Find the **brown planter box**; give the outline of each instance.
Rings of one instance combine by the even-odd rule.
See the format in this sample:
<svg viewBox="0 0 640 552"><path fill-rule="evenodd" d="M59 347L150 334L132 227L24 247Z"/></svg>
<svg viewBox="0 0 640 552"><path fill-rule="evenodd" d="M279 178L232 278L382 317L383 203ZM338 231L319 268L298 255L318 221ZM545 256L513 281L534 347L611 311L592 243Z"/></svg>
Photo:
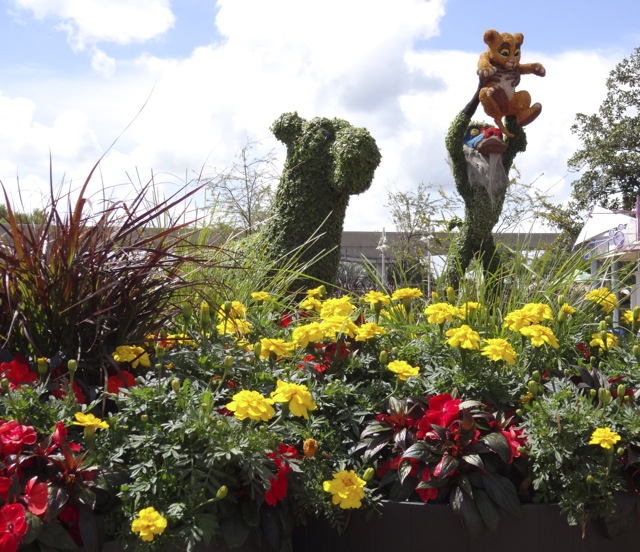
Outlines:
<svg viewBox="0 0 640 552"><path fill-rule="evenodd" d="M478 536L471 536L447 505L385 502L382 517L375 514L369 518L366 512L353 511L345 531L340 535L325 522L311 519L305 529L295 531L293 547L294 552L387 552L391 550L406 552L425 552L429 550L454 550L458 552L473 552L511 550L522 552L615 552L640 549L640 525L636 522L630 531L612 540L606 535L604 525L594 522L588 525L584 541L579 527L571 527L556 505L524 505L522 516L518 518L505 514L496 532L492 532L485 528Z"/></svg>

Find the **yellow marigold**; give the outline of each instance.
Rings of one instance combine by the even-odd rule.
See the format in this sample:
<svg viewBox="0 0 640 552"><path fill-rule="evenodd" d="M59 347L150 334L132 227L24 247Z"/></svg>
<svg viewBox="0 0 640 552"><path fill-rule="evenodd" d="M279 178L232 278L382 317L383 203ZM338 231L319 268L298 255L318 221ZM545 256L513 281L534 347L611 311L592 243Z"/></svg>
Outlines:
<svg viewBox="0 0 640 552"><path fill-rule="evenodd" d="M230 401L226 406L227 409L233 412L235 417L241 420L247 419L267 421L274 417L275 411L272 406L274 403L273 399L265 397L257 391L243 390L233 395L231 403Z"/></svg>
<svg viewBox="0 0 640 552"><path fill-rule="evenodd" d="M427 321L431 324L443 324L446 322L451 322L455 317L459 317L460 311L456 306L443 302L431 303L423 312L428 316Z"/></svg>
<svg viewBox="0 0 640 552"><path fill-rule="evenodd" d="M151 365L150 359L148 354L144 348L139 346L122 345L117 347L115 351L111 354L116 362L129 363L132 368L136 368L140 365L148 369Z"/></svg>
<svg viewBox="0 0 640 552"><path fill-rule="evenodd" d="M342 334L351 337L355 337L357 329L357 327L351 318L347 316L335 315L322 320L321 325L324 332L325 338L335 340L338 335Z"/></svg>
<svg viewBox="0 0 640 552"><path fill-rule="evenodd" d="M333 475L333 480L328 480L323 482L323 490L332 494L332 500L333 504L338 505L343 509L361 508L361 501L364 497L364 488L367 482L362 479L352 470L343 470Z"/></svg>
<svg viewBox="0 0 640 552"><path fill-rule="evenodd" d="M467 319L470 314L482 309L482 305L478 302L473 301L469 301L462 304L458 309L458 317L462 319Z"/></svg>
<svg viewBox="0 0 640 552"><path fill-rule="evenodd" d="M576 311L576 309L567 303L562 303L564 304L560 307L560 311L563 312L568 315L573 315Z"/></svg>
<svg viewBox="0 0 640 552"><path fill-rule="evenodd" d="M217 312L218 319L223 320L226 318L233 319L246 317L247 309L245 305L239 301L235 300L231 302L231 311L227 314L223 306L220 306Z"/></svg>
<svg viewBox="0 0 640 552"><path fill-rule="evenodd" d="M291 339L296 345L302 348L306 348L309 343L315 343L323 341L325 334L325 330L320 322L315 321L308 324L302 325L295 328L292 333Z"/></svg>
<svg viewBox="0 0 640 552"><path fill-rule="evenodd" d="M288 342L280 338L265 338L260 339L261 349L260 356L263 358L269 358L272 352L277 358L287 358L291 357L291 352L296 348L296 344L292 342Z"/></svg>
<svg viewBox="0 0 640 552"><path fill-rule="evenodd" d="M410 377L414 377L419 375L420 369L418 366L412 367L405 361L395 360L388 363L387 368L391 371L397 374L400 380L405 381Z"/></svg>
<svg viewBox="0 0 640 552"><path fill-rule="evenodd" d="M373 322L365 323L360 326L356 326L356 333L355 337L356 341L365 341L374 337L378 335L385 335L387 332L385 328Z"/></svg>
<svg viewBox="0 0 640 552"><path fill-rule="evenodd" d="M167 348L171 349L175 346L183 346L194 347L196 346L196 342L192 340L188 334L180 333L170 334L161 339L166 343Z"/></svg>
<svg viewBox="0 0 640 552"><path fill-rule="evenodd" d="M228 318L220 321L216 326L217 332L221 335L227 335L231 334L240 335L246 335L253 332L253 327L251 322L243 318Z"/></svg>
<svg viewBox="0 0 640 552"><path fill-rule="evenodd" d="M373 307L375 304L385 306L389 304L391 299L389 295L379 291L371 290L366 293L363 298L364 302L368 303Z"/></svg>
<svg viewBox="0 0 640 552"><path fill-rule="evenodd" d="M621 436L615 432L613 432L608 426L603 428L597 428L592 434L590 439L589 444L598 445L606 449L611 449L617 442L621 440Z"/></svg>
<svg viewBox="0 0 640 552"><path fill-rule="evenodd" d="M550 345L554 348L558 348L559 344L556 337L550 328L538 324L534 324L520 329L520 333L531 340L532 345L536 347L540 347L546 343Z"/></svg>
<svg viewBox="0 0 640 552"><path fill-rule="evenodd" d="M351 298L348 296L342 296L344 297L328 299L322 304L320 312L320 317L324 319L334 316L348 316L355 310L355 306L351 302Z"/></svg>
<svg viewBox="0 0 640 552"><path fill-rule="evenodd" d="M592 290L585 295L585 299L593 302L600 306L605 313L609 314L619 305L616 297L606 286L598 289Z"/></svg>
<svg viewBox="0 0 640 552"><path fill-rule="evenodd" d="M511 331L518 332L524 327L528 326L534 323L535 320L532 313L526 311L522 309L512 311L505 316L503 325L511 330Z"/></svg>
<svg viewBox="0 0 640 552"><path fill-rule="evenodd" d="M109 429L109 423L89 413L78 412L74 414L75 420L71 425L76 425L85 427L93 429Z"/></svg>
<svg viewBox="0 0 640 552"><path fill-rule="evenodd" d="M550 306L546 304L542 303L528 303L521 309L526 313L530 314L534 324L540 323L546 320L553 320L554 318L553 312Z"/></svg>
<svg viewBox="0 0 640 552"><path fill-rule="evenodd" d="M308 419L308 411L317 409L317 407L307 386L305 385L290 383L278 380L276 385L276 389L271 393L271 398L276 402L284 402L288 403L290 412L294 415Z"/></svg>
<svg viewBox="0 0 640 552"><path fill-rule="evenodd" d="M401 288L396 290L392 293L391 300L398 300L413 299L422 297L423 293L419 289L415 288Z"/></svg>
<svg viewBox="0 0 640 552"><path fill-rule="evenodd" d="M464 324L458 328L453 328L447 331L446 335L449 339L445 342L452 347L459 347L463 349L479 349L480 335L468 325Z"/></svg>
<svg viewBox="0 0 640 552"><path fill-rule="evenodd" d="M312 297L316 298L321 299L325 296L326 292L325 286L323 285L310 289L309 288L306 292L307 297Z"/></svg>
<svg viewBox="0 0 640 552"><path fill-rule="evenodd" d="M149 507L139 511L137 517L132 523L131 528L132 532L140 534L140 538L145 542L149 542L153 541L155 536L163 533L167 526L167 521L161 514L156 511L154 507Z"/></svg>
<svg viewBox="0 0 640 552"><path fill-rule="evenodd" d="M270 301L272 297L271 296L268 292L260 291L256 292L252 292L251 295L254 300L259 301L264 301L262 302Z"/></svg>
<svg viewBox="0 0 640 552"><path fill-rule="evenodd" d="M320 312L322 305L322 301L315 297L311 296L303 300L300 304L300 308L304 309L304 310Z"/></svg>
<svg viewBox="0 0 640 552"><path fill-rule="evenodd" d="M318 449L318 444L316 440L317 439L309 438L303 442L303 452L306 458L312 458L316 453Z"/></svg>
<svg viewBox="0 0 640 552"><path fill-rule="evenodd" d="M604 342L600 333L592 333L592 339L590 342L590 346L600 348L604 350L609 350L618 345L618 341L616 336L608 331L606 334L606 342Z"/></svg>
<svg viewBox="0 0 640 552"><path fill-rule="evenodd" d="M503 360L510 365L515 364L516 356L517 356L515 351L511 345L507 340L500 338L488 338L482 348L481 354L487 357L491 360L496 361Z"/></svg>

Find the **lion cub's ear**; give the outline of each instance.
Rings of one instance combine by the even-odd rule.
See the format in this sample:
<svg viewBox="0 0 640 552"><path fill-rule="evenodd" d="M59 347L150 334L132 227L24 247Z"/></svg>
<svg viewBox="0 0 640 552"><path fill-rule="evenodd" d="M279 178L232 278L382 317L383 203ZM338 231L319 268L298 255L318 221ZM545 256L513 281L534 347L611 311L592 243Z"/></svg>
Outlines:
<svg viewBox="0 0 640 552"><path fill-rule="evenodd" d="M493 30L487 30L484 34L484 40L485 44L489 45L489 46L501 40L501 36L497 31Z"/></svg>
<svg viewBox="0 0 640 552"><path fill-rule="evenodd" d="M522 44L524 40L524 37L522 33L515 33L513 36L513 37L518 44Z"/></svg>

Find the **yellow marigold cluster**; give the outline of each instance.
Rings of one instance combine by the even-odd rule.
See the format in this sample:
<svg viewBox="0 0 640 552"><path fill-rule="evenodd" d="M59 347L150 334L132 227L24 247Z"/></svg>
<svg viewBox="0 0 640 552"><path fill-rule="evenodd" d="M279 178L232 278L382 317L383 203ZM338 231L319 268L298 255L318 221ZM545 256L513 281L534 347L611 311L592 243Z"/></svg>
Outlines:
<svg viewBox="0 0 640 552"><path fill-rule="evenodd" d="M589 344L591 347L598 348L605 350L610 350L618 345L618 340L616 336L610 332L606 332L606 338L607 339L603 340L603 336L599 333L593 333L592 338Z"/></svg>
<svg viewBox="0 0 640 552"><path fill-rule="evenodd" d="M246 419L268 421L274 416L275 412L273 406L274 400L270 398L265 397L257 391L247 390L242 390L232 396L232 401L226 404L226 408L235 414L233 415L240 420Z"/></svg>
<svg viewBox="0 0 640 552"><path fill-rule="evenodd" d="M320 321L313 321L313 322L296 327L293 331L291 337L292 340L298 347L305 348L311 343L321 342L325 336L325 329Z"/></svg>
<svg viewBox="0 0 640 552"><path fill-rule="evenodd" d="M307 386L305 385L290 383L278 380L276 385L276 389L270 394L274 402L279 402L288 403L289 411L295 416L301 417L308 419L308 411L315 410L317 407Z"/></svg>
<svg viewBox="0 0 640 552"><path fill-rule="evenodd" d="M586 299L593 302L601 307L603 311L607 314L611 313L618 305L618 301L616 295L610 292L610 291L606 286L598 289L592 290L586 293L585 298Z"/></svg>
<svg viewBox="0 0 640 552"><path fill-rule="evenodd" d="M89 413L78 412L74 414L75 420L71 425L76 425L81 426L86 428L97 429L109 429L109 423L99 418L94 415Z"/></svg>
<svg viewBox="0 0 640 552"><path fill-rule="evenodd" d="M366 485L366 480L362 479L352 470L343 470L333 475L333 480L328 480L323 482L323 490L332 494L332 503L343 509L361 508L361 501L364 497L364 488Z"/></svg>
<svg viewBox="0 0 640 552"><path fill-rule="evenodd" d="M529 303L520 309L512 311L505 316L504 325L513 331L518 332L524 327L540 323L546 320L553 320L553 312L550 306L542 303Z"/></svg>
<svg viewBox="0 0 640 552"><path fill-rule="evenodd" d="M464 324L458 328L453 328L447 331L445 335L449 338L446 343L452 347L458 347L465 349L475 350L479 349L480 335L468 325Z"/></svg>
<svg viewBox="0 0 640 552"><path fill-rule="evenodd" d="M256 292L252 292L251 295L254 300L259 301L266 302L271 300L272 299L271 295L267 292L262 291L258 291Z"/></svg>
<svg viewBox="0 0 640 552"><path fill-rule="evenodd" d="M322 305L320 311L320 318L327 319L336 316L340 316L345 317L350 315L355 309L355 305L352 304L350 296L343 296L339 298L326 299Z"/></svg>
<svg viewBox="0 0 640 552"><path fill-rule="evenodd" d="M222 335L229 334L234 334L238 336L244 336L252 332L253 328L251 322L246 319L247 309L244 304L238 301L233 301L220 306L217 312L218 322L216 329L218 333ZM228 310L225 310L225 305Z"/></svg>
<svg viewBox="0 0 640 552"><path fill-rule="evenodd" d="M112 355L113 359L117 362L125 363L129 363L132 368L137 368L139 365L148 369L151 365L150 359L148 354L144 348L139 346L121 345L116 348Z"/></svg>
<svg viewBox="0 0 640 552"><path fill-rule="evenodd" d="M363 301L369 304L374 310L376 305L383 306L389 305L391 298L390 296L382 292L371 290L366 293L363 297Z"/></svg>
<svg viewBox="0 0 640 552"><path fill-rule="evenodd" d="M262 359L268 359L272 353L278 358L290 358L292 352L296 347L295 343L286 341L280 338L270 338L264 337L260 339L261 349L260 355Z"/></svg>
<svg viewBox="0 0 640 552"><path fill-rule="evenodd" d="M132 522L131 529L133 533L139 533L141 539L145 542L149 542L153 541L155 536L163 533L167 526L167 521L161 514L156 511L154 507L149 507L139 511L136 519Z"/></svg>
<svg viewBox="0 0 640 552"><path fill-rule="evenodd" d="M494 361L504 360L508 365L514 365L516 360L517 354L511 345L507 340L500 338L488 338L482 348L481 354Z"/></svg>
<svg viewBox="0 0 640 552"><path fill-rule="evenodd" d="M385 335L387 332L385 328L373 322L368 322L356 327L355 334L355 341L365 341L380 335Z"/></svg>
<svg viewBox="0 0 640 552"><path fill-rule="evenodd" d="M461 313L459 308L446 302L437 302L429 305L424 311L428 318L427 319L428 323L441 325L446 322L450 322L455 318L459 318Z"/></svg>
<svg viewBox="0 0 640 552"><path fill-rule="evenodd" d="M611 449L617 442L621 440L621 436L617 433L613 431L608 427L598 428L592 433L589 443L593 445L598 445L605 449Z"/></svg>
<svg viewBox="0 0 640 552"><path fill-rule="evenodd" d="M419 298L423 296L423 292L416 288L401 288L396 290L392 293L391 300L409 300Z"/></svg>
<svg viewBox="0 0 640 552"><path fill-rule="evenodd" d="M533 346L540 347L546 343L554 348L559 348L559 344L556 337L550 328L537 324L533 324L531 325L520 329L520 333L524 336L529 338Z"/></svg>
<svg viewBox="0 0 640 552"><path fill-rule="evenodd" d="M391 371L397 374L400 380L405 381L410 377L414 377L419 375L420 369L418 366L413 367L405 361L395 360L388 363L387 368Z"/></svg>

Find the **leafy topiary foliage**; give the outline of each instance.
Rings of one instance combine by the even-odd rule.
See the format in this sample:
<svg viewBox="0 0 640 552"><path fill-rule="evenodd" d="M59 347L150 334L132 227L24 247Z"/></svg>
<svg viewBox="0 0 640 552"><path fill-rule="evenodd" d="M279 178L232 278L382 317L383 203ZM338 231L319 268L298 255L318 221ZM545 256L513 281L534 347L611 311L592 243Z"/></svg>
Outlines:
<svg viewBox="0 0 640 552"><path fill-rule="evenodd" d="M472 183L469 174L464 141L467 130L472 123L472 118L479 104L478 90L473 98L454 119L450 126L445 140L457 190L463 199L465 207L465 217L450 251L446 277L448 284L457 289L461 273L465 272L474 256L480 258L485 272L495 274L499 267L500 261L496 248L492 231L499 219L503 207L508 183L488 192L488 186ZM502 165L507 175L517 154L526 150L526 135L522 127L517 125L514 117L508 116L506 120L506 127L513 136L505 138L507 146L499 161Z"/></svg>
<svg viewBox="0 0 640 552"><path fill-rule="evenodd" d="M346 121L339 119L315 118L307 121L294 112L281 115L270 127L276 138L287 146L287 155L283 172L275 198L275 213L265 228L264 237L267 251L272 258L279 259L302 247L300 262L310 264L305 270L306 282L317 280L328 283L335 283L340 257L340 245L344 219L350 196L364 192L370 187L375 171L381 160L381 155L375 141L366 129L353 127ZM292 290L305 285L305 281L301 279L294 284Z"/></svg>

